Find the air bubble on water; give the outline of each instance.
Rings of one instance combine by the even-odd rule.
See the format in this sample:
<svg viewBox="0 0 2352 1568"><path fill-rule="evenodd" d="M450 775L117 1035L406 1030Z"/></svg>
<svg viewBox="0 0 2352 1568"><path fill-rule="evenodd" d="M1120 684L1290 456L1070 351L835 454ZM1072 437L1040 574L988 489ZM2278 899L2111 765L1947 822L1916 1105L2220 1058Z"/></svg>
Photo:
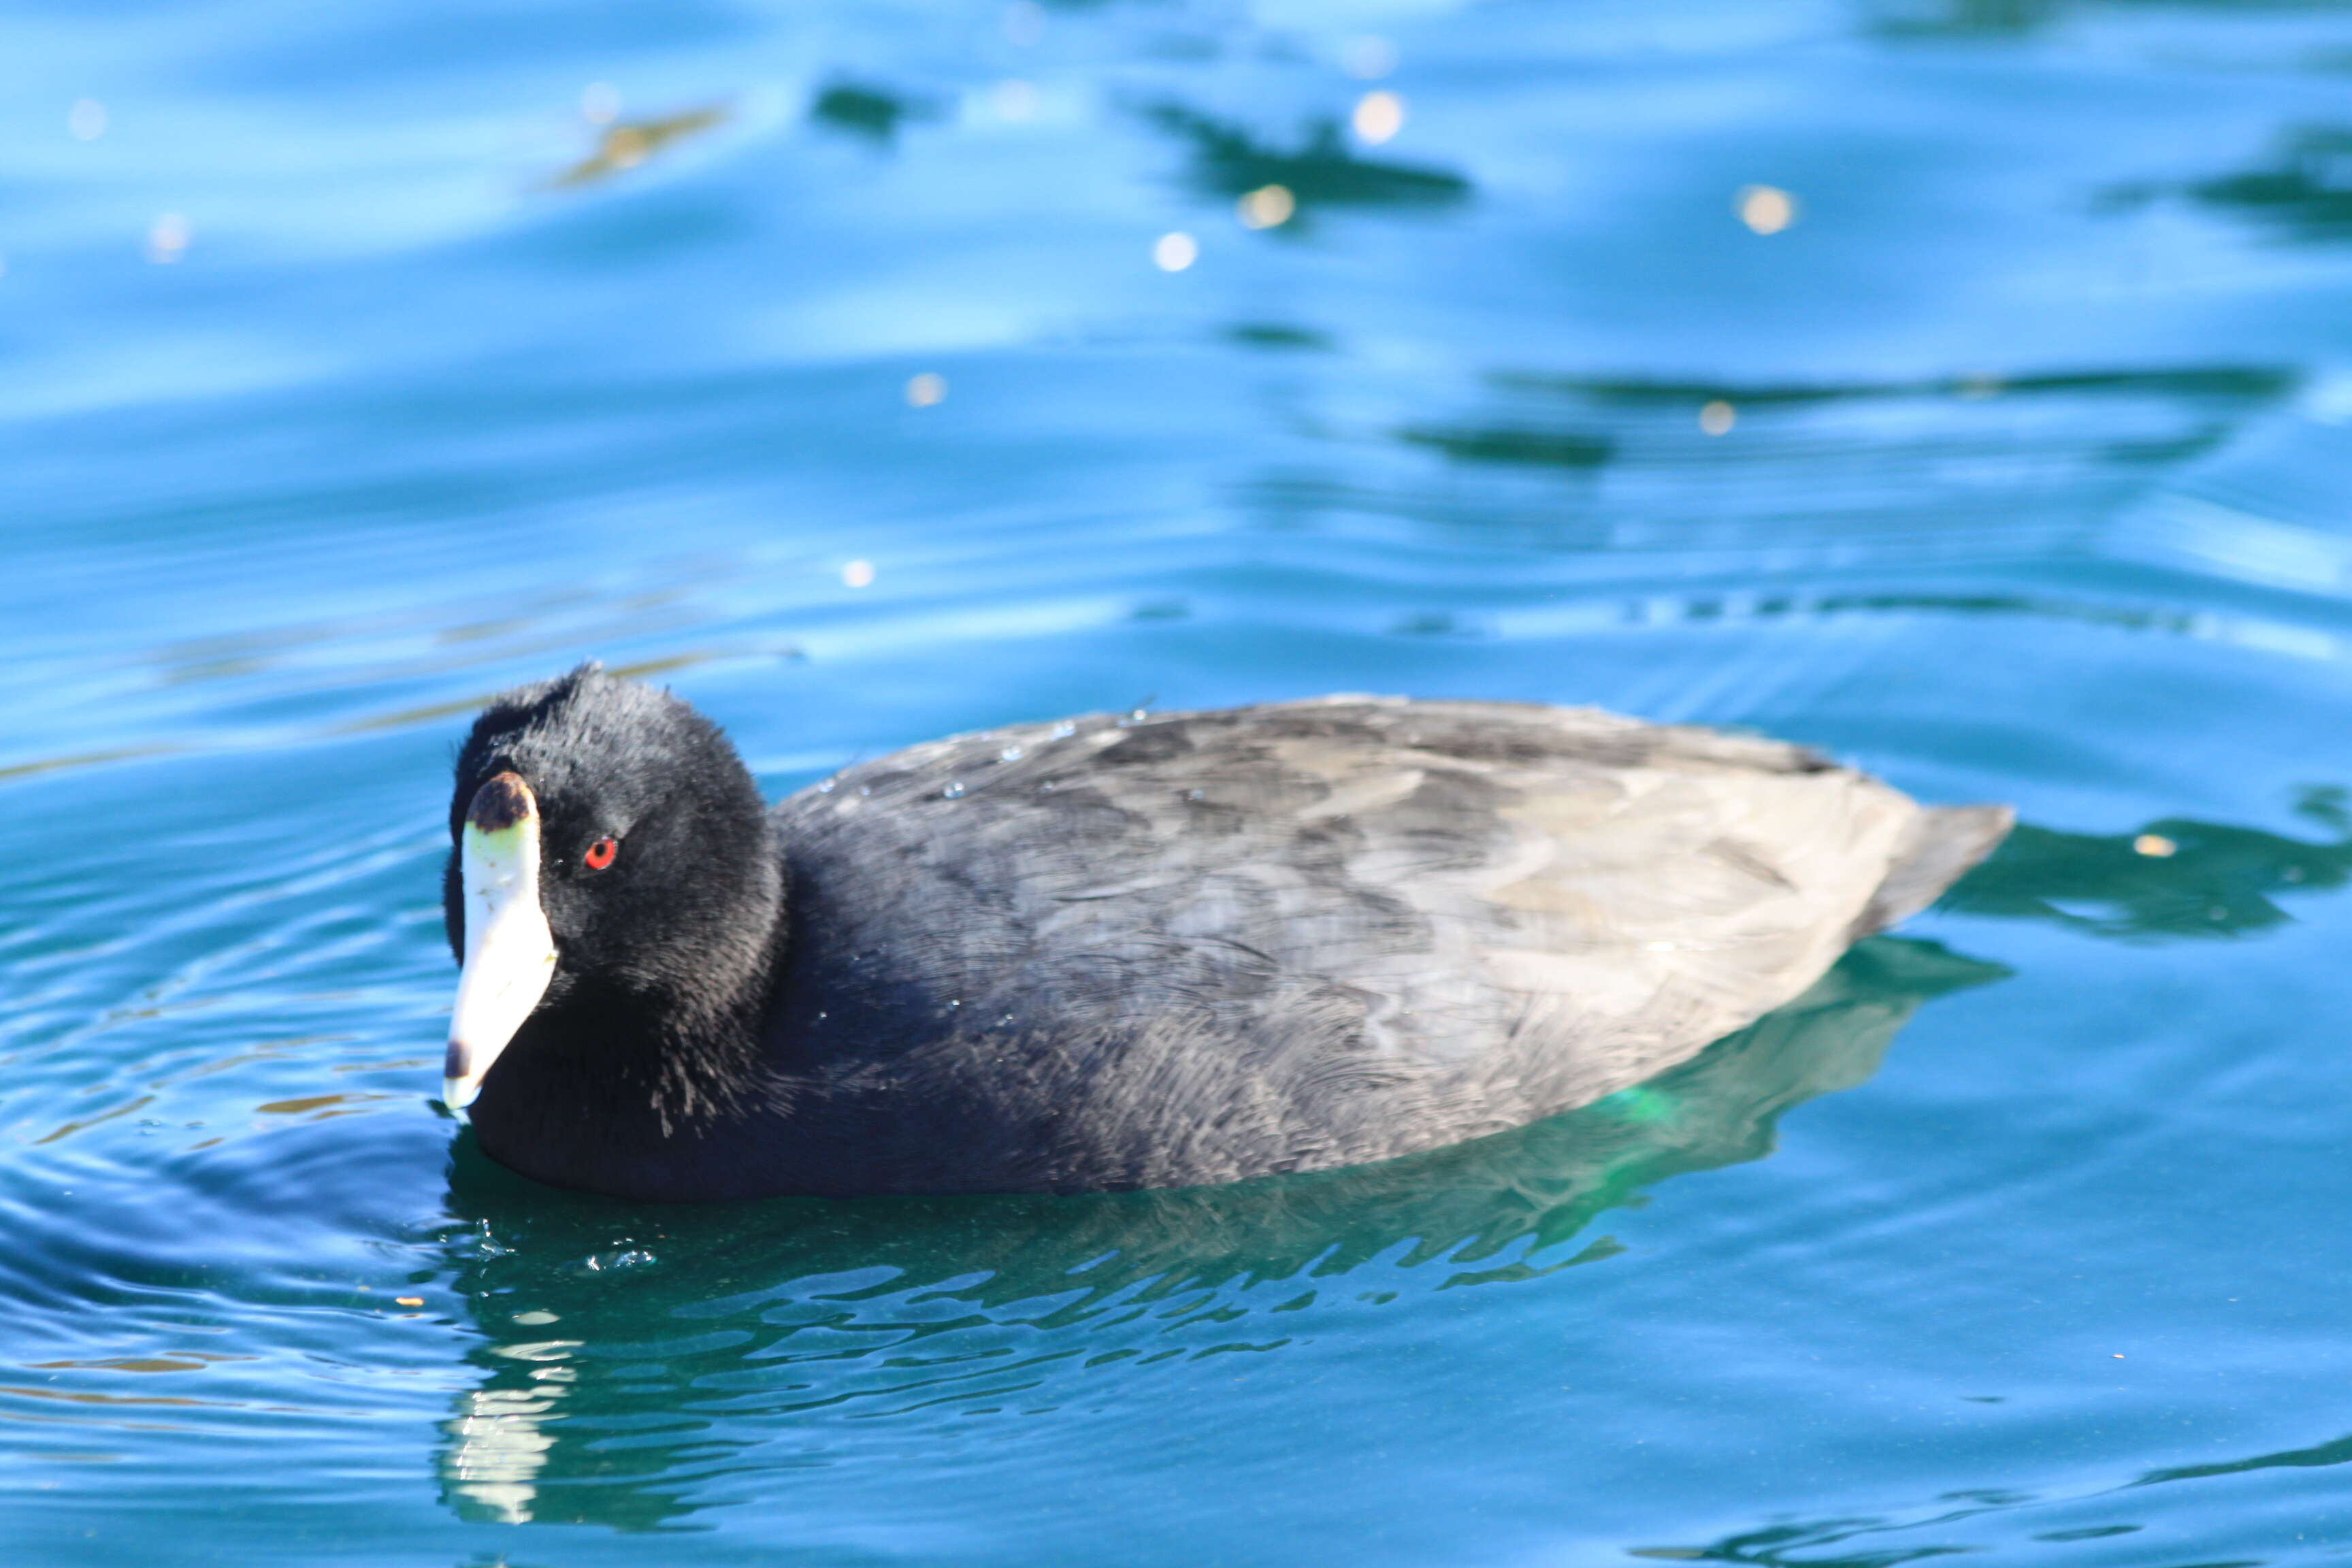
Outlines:
<svg viewBox="0 0 2352 1568"><path fill-rule="evenodd" d="M651 1265L656 1261L656 1256L649 1251L638 1248L629 1248L591 1255L581 1265L588 1272L612 1272Z"/></svg>

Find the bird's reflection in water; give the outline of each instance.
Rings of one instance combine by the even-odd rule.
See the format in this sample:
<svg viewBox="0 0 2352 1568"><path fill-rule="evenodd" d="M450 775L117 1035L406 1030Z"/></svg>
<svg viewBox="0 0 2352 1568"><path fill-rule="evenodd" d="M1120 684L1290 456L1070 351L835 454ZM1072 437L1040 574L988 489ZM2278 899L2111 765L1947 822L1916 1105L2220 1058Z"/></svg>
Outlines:
<svg viewBox="0 0 2352 1568"><path fill-rule="evenodd" d="M746 1462L745 1449L816 1441L827 1415L1033 1408L1062 1403L1080 1380L1143 1375L1159 1361L1278 1348L1321 1313L1371 1311L1398 1294L1537 1278L1615 1250L1605 1239L1576 1252L1563 1247L1599 1213L1665 1176L1760 1157L1787 1107L1867 1079L1896 1030L1926 998L2004 973L1928 943L1884 938L1864 942L1805 997L1658 1079L1591 1107L1508 1133L1380 1165L1210 1188L1090 1196L776 1201L709 1207L635 1207L555 1193L507 1173L459 1140L449 1203L471 1228L455 1247L457 1286L487 1339L470 1356L482 1377L459 1401L439 1458L446 1496L467 1517L657 1528L685 1518L700 1479ZM790 1452L759 1458L761 1468L796 1463Z"/></svg>
<svg viewBox="0 0 2352 1568"><path fill-rule="evenodd" d="M470 1355L480 1380L458 1400L438 1459L446 1498L467 1517L662 1529L688 1517L703 1480L725 1470L822 1465L835 1416L1033 1410L1066 1403L1108 1378L1148 1379L1156 1363L1271 1350L1409 1293L1535 1279L1616 1250L1607 1239L1566 1246L1600 1213L1667 1176L1761 1157L1788 1107L1865 1080L1906 1018L1927 999L2005 973L1924 942L1878 937L1863 942L1804 997L1664 1075L1595 1105L1511 1132L1379 1165L1209 1188L1076 1197L802 1200L703 1206L635 1207L556 1192L507 1173L458 1140L448 1204L467 1227L451 1246L456 1286L486 1339ZM2312 840L2179 817L2103 837L2023 827L1946 899L1950 910L2059 924L2104 938L2145 941L2248 933L2292 918L2278 900L2339 888L2352 878L2352 816L2342 790L2312 789L2297 811L2331 837Z"/></svg>

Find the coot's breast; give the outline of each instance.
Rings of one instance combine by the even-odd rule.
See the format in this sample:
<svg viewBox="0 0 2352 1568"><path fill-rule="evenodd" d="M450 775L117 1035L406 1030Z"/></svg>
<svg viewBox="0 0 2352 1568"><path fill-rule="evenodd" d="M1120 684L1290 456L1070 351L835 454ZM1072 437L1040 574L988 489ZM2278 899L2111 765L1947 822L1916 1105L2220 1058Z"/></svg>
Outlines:
<svg viewBox="0 0 2352 1568"><path fill-rule="evenodd" d="M1334 699L1216 712L1026 726L928 743L847 771L776 807L792 875L792 959L769 1035L776 1066L825 1085L807 1121L828 1122L843 1158L913 1162L949 1187L1170 1185L1380 1159L1509 1127L1599 1098L1667 1067L1799 994L1841 952L1920 808L1892 789L1784 744L1534 705Z"/></svg>

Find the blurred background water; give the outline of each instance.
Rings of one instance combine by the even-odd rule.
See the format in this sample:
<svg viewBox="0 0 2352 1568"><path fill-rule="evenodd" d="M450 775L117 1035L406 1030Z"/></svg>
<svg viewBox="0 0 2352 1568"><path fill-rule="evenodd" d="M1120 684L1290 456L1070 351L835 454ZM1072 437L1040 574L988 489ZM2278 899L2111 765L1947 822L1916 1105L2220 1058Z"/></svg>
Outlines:
<svg viewBox="0 0 2352 1568"><path fill-rule="evenodd" d="M2303 1561L2352 1544L2346 963L2352 862L2352 5L2233 0L1002 0L499 4L27 3L0 30L0 1484L8 1563L1590 1563L1644 1558L1878 1566L1953 1551L2096 1568ZM667 681L729 725L772 792L920 738L1087 710L1218 705L1349 689L1601 703L1650 718L1752 726L1832 749L1929 798L2014 800L2028 826L1937 913L1859 950L1807 1000L1643 1089L1509 1136L1370 1170L1168 1195L632 1209L541 1191L487 1164L429 1104L452 972L435 905L450 747L484 695L589 656Z"/></svg>

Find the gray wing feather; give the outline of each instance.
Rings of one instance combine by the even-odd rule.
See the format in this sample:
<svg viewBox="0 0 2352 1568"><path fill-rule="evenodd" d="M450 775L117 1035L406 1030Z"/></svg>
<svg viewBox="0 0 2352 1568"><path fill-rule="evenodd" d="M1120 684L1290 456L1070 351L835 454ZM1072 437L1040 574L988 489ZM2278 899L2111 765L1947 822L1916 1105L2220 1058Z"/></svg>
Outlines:
<svg viewBox="0 0 2352 1568"><path fill-rule="evenodd" d="M1154 1123L1164 1158L1137 1181L1213 1179L1250 1128L1284 1147L1276 1169L1371 1159L1505 1128L1595 1100L1676 1063L1804 991L1862 930L1917 908L1999 837L1991 818L1927 813L1891 787L1780 742L1543 706L1339 698L1122 722L1105 716L941 740L850 770L778 808L797 870L856 890L829 901L839 941L885 946L906 980L1014 1042L1037 1094L1150 1102L1155 1093L1218 1106L1186 1140ZM1100 1043L1059 1037L1066 1019L1117 1042L1118 1084L1104 1086Z"/></svg>

